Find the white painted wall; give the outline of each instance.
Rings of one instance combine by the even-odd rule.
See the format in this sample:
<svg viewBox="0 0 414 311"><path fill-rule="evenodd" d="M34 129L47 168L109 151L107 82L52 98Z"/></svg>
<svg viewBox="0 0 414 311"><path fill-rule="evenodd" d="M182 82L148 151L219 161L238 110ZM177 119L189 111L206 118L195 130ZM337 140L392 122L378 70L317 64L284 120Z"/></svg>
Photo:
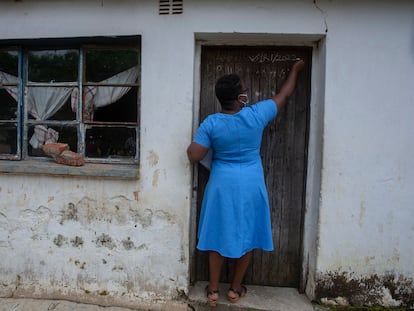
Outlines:
<svg viewBox="0 0 414 311"><path fill-rule="evenodd" d="M414 34L413 3L394 7L383 4L378 6L358 5L358 11L344 7L343 15L328 15L329 30L336 34L326 40L336 49L332 52L328 46L326 89L322 196L321 200L319 270L341 268L361 273L374 273L382 271L394 270L413 275L412 259L414 255L413 243L414 229L411 220L414 216L412 205L414 201L414 171L412 167L414 159L414 146L411 142L414 131L411 120L414 109L414 96L412 72L414 68Z"/></svg>
<svg viewBox="0 0 414 311"><path fill-rule="evenodd" d="M414 132L411 117L414 113L414 95L412 73L414 69L414 3L410 1L294 1L184 1L184 15L158 16L158 1L37 1L0 1L0 39L118 35L142 35L141 160L140 178L135 181L105 180L90 178L0 175L0 272L2 276L0 296L15 294L51 297L71 297L77 300L134 305L173 299L181 291L188 292L191 190L191 169L184 152L191 139L193 127L193 108L198 106L198 39L209 39L211 43L232 42L252 44L306 44L315 46L312 88L312 112L307 203L304 244L305 252L304 271L309 271L308 294L314 296L315 280L331 272L352 272L360 276L392 272L413 279L414 197L414 146L411 142ZM81 237L84 245L72 245L76 236ZM102 244L103 233L113 239ZM68 221L75 208L77 218Z"/></svg>

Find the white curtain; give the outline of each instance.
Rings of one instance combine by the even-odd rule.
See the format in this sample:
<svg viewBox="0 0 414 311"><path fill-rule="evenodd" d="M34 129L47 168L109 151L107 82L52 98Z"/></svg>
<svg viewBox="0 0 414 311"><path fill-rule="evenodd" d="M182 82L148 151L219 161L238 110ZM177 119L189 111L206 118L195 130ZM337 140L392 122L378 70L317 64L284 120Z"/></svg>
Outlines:
<svg viewBox="0 0 414 311"><path fill-rule="evenodd" d="M0 86L1 86L6 83L12 84L17 84L18 82L18 78L14 76L1 71L0 72ZM15 86L4 86L5 90L16 100L16 103L18 100L17 87Z"/></svg>
<svg viewBox="0 0 414 311"><path fill-rule="evenodd" d="M31 87L26 89L26 103L29 114L37 120L46 120L57 112L64 104L69 97L72 91L72 88L62 87L57 88L43 87ZM29 142L33 148L40 148L45 143L57 142L59 136L57 131L54 130L43 125L35 125L34 133ZM18 78L1 71L0 72L0 85L4 83L18 83ZM6 86L5 89L16 101L18 100L17 87L13 86Z"/></svg>
<svg viewBox="0 0 414 311"><path fill-rule="evenodd" d="M76 87L35 87L26 88L26 103L29 114L37 120L46 120L55 114L65 103L70 95L72 110L76 112L78 103L79 89ZM93 112L95 108L103 107L111 104L117 101L129 91L131 87L116 87L110 86L106 87L88 86L83 89L84 97L83 99L84 107L88 120L93 120ZM58 132L43 125L36 125L34 133L29 142L33 148L40 148L45 143L57 142L59 136ZM129 69L100 82L100 83L117 84L128 84L136 82L138 75L138 68L135 66ZM7 83L18 83L18 78L1 71L0 72L0 85ZM4 89L17 101L18 100L17 87L13 86L8 86Z"/></svg>
<svg viewBox="0 0 414 311"><path fill-rule="evenodd" d="M84 86L83 91L84 96L83 99L84 107L86 114L87 120L93 120L93 111L97 108L109 105L117 101L125 95L132 87L94 86ZM135 66L131 68L99 82L103 84L127 84L136 83L138 76L138 67ZM77 107L79 92L79 88L74 88L72 92L71 101L72 111L77 112Z"/></svg>
<svg viewBox="0 0 414 311"><path fill-rule="evenodd" d="M37 120L47 120L57 112L65 103L71 94L73 88L61 87L31 87L27 89L26 102L29 114ZM33 148L41 148L43 144L57 142L60 134L56 131L44 125L35 125L35 131L29 142Z"/></svg>

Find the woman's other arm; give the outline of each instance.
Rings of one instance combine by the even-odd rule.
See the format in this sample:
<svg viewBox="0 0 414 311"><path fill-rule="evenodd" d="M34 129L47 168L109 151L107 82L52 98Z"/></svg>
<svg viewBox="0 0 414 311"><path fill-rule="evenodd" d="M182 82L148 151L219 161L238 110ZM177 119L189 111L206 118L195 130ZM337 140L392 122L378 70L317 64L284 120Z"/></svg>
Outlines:
<svg viewBox="0 0 414 311"><path fill-rule="evenodd" d="M209 148L206 147L200 144L193 142L188 146L187 151L187 156L191 163L194 163L199 161L203 159L208 152Z"/></svg>

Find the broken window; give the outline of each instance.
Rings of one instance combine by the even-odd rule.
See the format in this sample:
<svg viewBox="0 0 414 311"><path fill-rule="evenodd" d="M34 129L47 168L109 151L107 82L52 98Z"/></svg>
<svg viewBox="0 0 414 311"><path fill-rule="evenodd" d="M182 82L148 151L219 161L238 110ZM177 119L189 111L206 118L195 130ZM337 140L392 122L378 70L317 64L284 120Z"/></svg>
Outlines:
<svg viewBox="0 0 414 311"><path fill-rule="evenodd" d="M31 44L0 50L0 159L14 159L47 158L41 147L47 143L59 142L68 144L71 150L84 156L87 162L114 163L136 163L138 159L140 71L140 53L139 38L134 36L134 40L109 39L101 40L89 40L66 46L60 41L58 46L49 43L44 47Z"/></svg>

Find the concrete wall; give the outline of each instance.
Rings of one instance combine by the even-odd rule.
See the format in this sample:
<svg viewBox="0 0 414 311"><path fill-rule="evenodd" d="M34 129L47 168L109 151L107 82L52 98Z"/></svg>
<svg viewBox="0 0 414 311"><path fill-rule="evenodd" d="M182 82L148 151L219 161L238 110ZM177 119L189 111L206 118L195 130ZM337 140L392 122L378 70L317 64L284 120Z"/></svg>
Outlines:
<svg viewBox="0 0 414 311"><path fill-rule="evenodd" d="M408 1L184 1L184 15L158 15L158 1L4 1L0 3L0 39L122 35L142 35L141 139L140 179L130 181L110 179L0 174L0 252L1 296L20 295L39 297L61 297L83 301L134 306L177 299L187 292L189 281L191 229L191 169L184 151L191 138L194 124L193 111L198 106L199 56L201 44L304 44L314 47L312 82L311 124L305 224L303 269L307 292L311 298L346 296L355 304L374 303L393 305L414 302L411 282L414 276L413 224L414 146L411 142L414 132L410 119L414 113L412 79L414 64L414 2ZM355 284L375 284L375 293L368 302L356 294ZM398 290L408 293L400 296Z"/></svg>

